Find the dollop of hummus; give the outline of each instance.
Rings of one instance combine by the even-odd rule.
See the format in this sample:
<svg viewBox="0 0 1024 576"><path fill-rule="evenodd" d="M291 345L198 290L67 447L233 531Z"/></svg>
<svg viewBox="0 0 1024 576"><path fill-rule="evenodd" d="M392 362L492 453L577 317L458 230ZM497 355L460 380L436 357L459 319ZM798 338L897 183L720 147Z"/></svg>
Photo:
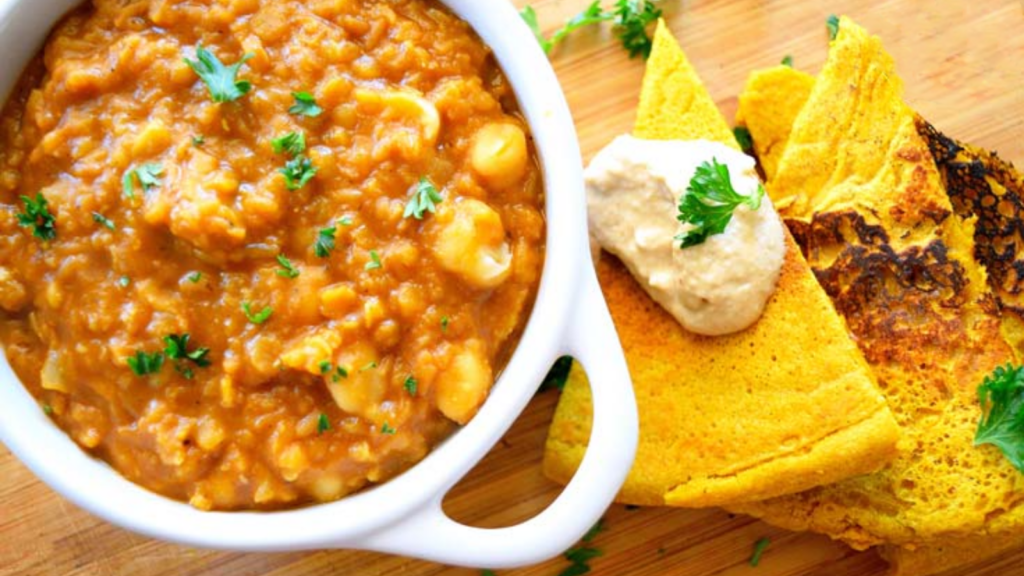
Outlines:
<svg viewBox="0 0 1024 576"><path fill-rule="evenodd" d="M715 337L740 331L757 322L775 289L786 254L783 225L766 195L756 211L744 205L738 206L724 232L709 236L704 243L683 249L676 237L690 228L677 220L679 201L699 165L714 158L728 167L733 186L739 194L754 195L760 185L752 158L723 144L709 141L642 140L625 134L612 142L595 157L585 172L590 232L604 249L620 258L649 295L691 332Z"/></svg>

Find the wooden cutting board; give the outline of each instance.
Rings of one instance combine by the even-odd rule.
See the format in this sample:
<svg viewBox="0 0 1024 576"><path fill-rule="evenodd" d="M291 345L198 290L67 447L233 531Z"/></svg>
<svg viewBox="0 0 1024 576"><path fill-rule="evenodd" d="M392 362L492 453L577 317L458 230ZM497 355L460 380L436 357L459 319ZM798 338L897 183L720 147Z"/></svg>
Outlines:
<svg viewBox="0 0 1024 576"><path fill-rule="evenodd" d="M737 96L750 69L778 63L786 55L792 55L797 68L817 72L826 54L825 18L831 13L846 13L883 39L905 81L908 102L947 134L1000 152L1004 158L1024 164L1024 4L1017 0L832 0L664 0L665 16L727 117L734 115ZM202 551L150 540L111 526L74 507L45 487L0 445L0 574L5 575L286 575L387 575L480 574L476 572L372 553L343 551L279 554L237 554ZM605 528L592 542L604 555L590 562L595 574L636 575L881 576L887 566L871 552L858 553L818 535L790 533L716 510L635 509L613 506L604 519ZM542 477L540 466L544 438L557 398L556 391L540 394L502 442L448 498L446 508L457 520L489 527L513 524L533 516L555 497L560 489ZM643 64L628 59L605 28L579 33L552 55L575 118L585 159L613 137L632 128ZM533 2L546 30L583 9L590 0L542 0ZM1020 574L1024 556L1024 550L956 574L995 575ZM569 563L560 558L535 567L501 574L557 576ZM747 565L755 541L768 536L772 542L758 569Z"/></svg>

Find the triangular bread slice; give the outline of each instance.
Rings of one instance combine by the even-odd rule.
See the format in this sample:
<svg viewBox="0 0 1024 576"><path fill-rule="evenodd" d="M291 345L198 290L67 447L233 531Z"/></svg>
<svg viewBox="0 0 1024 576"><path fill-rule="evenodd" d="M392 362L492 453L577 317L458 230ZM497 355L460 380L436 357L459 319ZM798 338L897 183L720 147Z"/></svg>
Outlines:
<svg viewBox="0 0 1024 576"><path fill-rule="evenodd" d="M863 359L788 233L787 256L777 289L756 325L738 334L710 338L688 333L647 295L620 262L605 253L598 267L599 278L626 354L640 413L640 442L636 462L620 494L619 502L644 505L711 506L752 500L793 492L877 469L891 458L898 437L896 425ZM663 21L659 23L643 86L635 135L652 139L710 139L736 146L732 133ZM575 365L560 401L547 441L544 468L550 478L567 483L582 460L591 430L591 397L584 372Z"/></svg>
<svg viewBox="0 0 1024 576"><path fill-rule="evenodd" d="M919 135L914 114L902 100L902 84L879 40L844 17L824 68L792 126L777 172L767 188L793 230L797 230L810 264L846 320L876 374L902 429L899 457L882 471L769 501L730 507L791 529L820 531L859 547L881 544L899 545L908 550L996 531L996 526L1023 527L1024 477L993 447L972 445L980 411L976 390L988 373L1015 357L1000 331L1001 321L995 300L987 289L985 269L975 259L975 220L955 214L926 141Z"/></svg>

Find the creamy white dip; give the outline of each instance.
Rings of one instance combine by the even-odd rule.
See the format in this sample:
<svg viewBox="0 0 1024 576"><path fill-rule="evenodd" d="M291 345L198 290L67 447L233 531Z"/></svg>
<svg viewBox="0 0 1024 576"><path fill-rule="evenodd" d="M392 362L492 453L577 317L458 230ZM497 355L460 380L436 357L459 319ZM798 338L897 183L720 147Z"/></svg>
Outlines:
<svg viewBox="0 0 1024 576"><path fill-rule="evenodd" d="M682 249L676 236L691 228L677 221L679 201L700 163L714 159L728 167L734 189L745 196L755 194L759 185L753 158L720 143L708 141L654 141L625 135L617 138L595 157L585 172L590 232L604 249L620 258L651 297L675 317L686 330L705 335L722 335L740 331L757 322L775 289L785 257L784 227L766 194L758 210L740 205L723 233L709 236L703 244Z"/></svg>

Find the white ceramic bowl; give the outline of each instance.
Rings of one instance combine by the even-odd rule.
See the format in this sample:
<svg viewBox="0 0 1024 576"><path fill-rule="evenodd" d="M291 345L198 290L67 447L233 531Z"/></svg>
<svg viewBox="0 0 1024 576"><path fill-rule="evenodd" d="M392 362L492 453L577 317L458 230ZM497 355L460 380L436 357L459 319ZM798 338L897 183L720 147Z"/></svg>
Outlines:
<svg viewBox="0 0 1024 576"><path fill-rule="evenodd" d="M636 408L622 351L596 280L588 249L581 157L568 108L551 67L530 32L506 0L444 0L454 12L471 24L494 52L514 88L534 135L544 171L548 228L546 260L538 297L522 340L478 415L416 466L384 484L336 502L283 512L204 512L150 492L124 479L108 466L83 452L43 414L35 400L23 389L4 358L0 355L0 440L43 481L74 503L113 523L148 536L201 547L254 551L339 548L376 550L466 566L501 568L535 563L561 553L579 539L603 513L619 489L633 461L638 433ZM553 361L564 353L582 360L592 378L595 417L589 450L572 482L545 511L523 524L501 529L478 529L457 523L446 516L440 505L446 493L494 446L529 402ZM26 63L38 51L51 26L80 0L0 0L0 96L5 98Z"/></svg>

